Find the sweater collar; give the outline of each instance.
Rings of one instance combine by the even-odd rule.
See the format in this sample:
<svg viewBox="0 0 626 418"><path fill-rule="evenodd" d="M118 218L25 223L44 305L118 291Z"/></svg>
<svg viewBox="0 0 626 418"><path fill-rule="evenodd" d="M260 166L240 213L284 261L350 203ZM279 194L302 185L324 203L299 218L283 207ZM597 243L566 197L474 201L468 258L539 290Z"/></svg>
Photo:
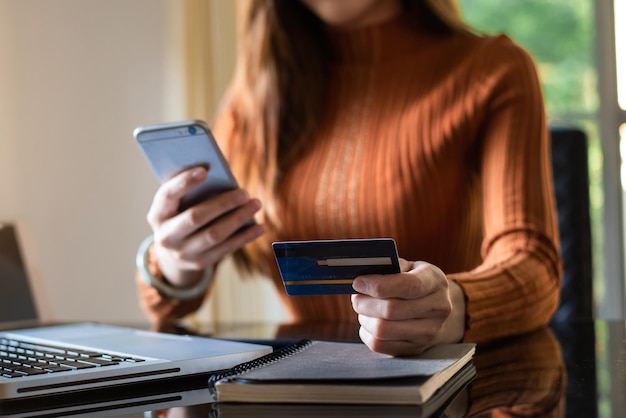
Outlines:
<svg viewBox="0 0 626 418"><path fill-rule="evenodd" d="M357 64L374 63L392 59L413 53L422 48L429 38L436 35L431 34L414 18L405 15L400 15L394 19L378 24L356 29L343 29L328 27L326 31L330 46L332 62Z"/></svg>

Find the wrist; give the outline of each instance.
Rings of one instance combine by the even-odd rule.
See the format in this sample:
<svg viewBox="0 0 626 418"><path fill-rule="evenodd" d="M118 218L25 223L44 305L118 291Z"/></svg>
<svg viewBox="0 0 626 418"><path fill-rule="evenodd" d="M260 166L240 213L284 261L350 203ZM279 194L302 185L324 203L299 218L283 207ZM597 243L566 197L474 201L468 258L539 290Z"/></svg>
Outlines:
<svg viewBox="0 0 626 418"><path fill-rule="evenodd" d="M171 299L184 300L194 299L203 295L209 287L213 273L213 268L208 268L201 272L201 279L191 287L180 287L170 284L160 270L157 262L151 262L151 250L154 240L153 235L148 235L139 246L136 257L136 265L142 279L148 285L158 290L160 294Z"/></svg>
<svg viewBox="0 0 626 418"><path fill-rule="evenodd" d="M463 340L465 332L466 320L466 312L465 295L460 285L455 280L449 280L449 288L452 307L452 311L447 321L448 334L452 342L459 342Z"/></svg>
<svg viewBox="0 0 626 418"><path fill-rule="evenodd" d="M178 268L180 261L173 256L172 253L163 247L153 243L148 249L146 264L149 272L167 284L176 288L191 288L198 284L204 276L205 270L182 270Z"/></svg>

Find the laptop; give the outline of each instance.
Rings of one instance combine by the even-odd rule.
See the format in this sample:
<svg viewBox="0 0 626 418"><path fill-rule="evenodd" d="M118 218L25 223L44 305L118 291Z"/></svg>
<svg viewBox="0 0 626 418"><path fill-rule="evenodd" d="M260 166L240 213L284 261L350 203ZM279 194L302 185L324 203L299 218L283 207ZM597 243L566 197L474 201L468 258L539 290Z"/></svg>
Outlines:
<svg viewBox="0 0 626 418"><path fill-rule="evenodd" d="M8 223L0 223L0 321L7 322L35 321L38 317L38 313L35 301L21 249L15 225Z"/></svg>
<svg viewBox="0 0 626 418"><path fill-rule="evenodd" d="M39 407L51 402L56 404L76 402L81 397L107 394L112 398L119 396L132 396L137 386L150 382L181 382L184 378L204 380L209 372L228 368L271 352L273 347L266 345L185 335L177 335L97 323L73 323L7 330L0 323L0 411L30 405ZM18 321L36 318L36 308L23 261L20 253L14 226L5 224L0 230L0 303L12 309L3 308L0 321ZM120 394L119 388L129 389Z"/></svg>

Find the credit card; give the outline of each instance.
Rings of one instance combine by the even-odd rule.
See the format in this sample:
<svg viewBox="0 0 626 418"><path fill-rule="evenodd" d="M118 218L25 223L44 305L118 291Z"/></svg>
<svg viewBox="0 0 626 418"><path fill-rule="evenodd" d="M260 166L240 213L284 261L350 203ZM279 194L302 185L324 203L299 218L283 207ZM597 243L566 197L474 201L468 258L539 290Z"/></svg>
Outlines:
<svg viewBox="0 0 626 418"><path fill-rule="evenodd" d="M309 295L342 294L356 293L352 287L352 282L357 276L369 274L385 274L400 273L400 268L395 240L388 238L368 239L293 241L274 242L272 246L282 280L288 295Z"/></svg>

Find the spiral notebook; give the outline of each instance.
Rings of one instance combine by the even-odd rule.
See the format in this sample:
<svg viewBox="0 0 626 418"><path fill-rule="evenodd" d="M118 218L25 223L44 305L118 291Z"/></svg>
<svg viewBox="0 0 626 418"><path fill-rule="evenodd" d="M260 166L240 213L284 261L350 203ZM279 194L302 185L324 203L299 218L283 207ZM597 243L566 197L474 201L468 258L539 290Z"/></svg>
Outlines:
<svg viewBox="0 0 626 418"><path fill-rule="evenodd" d="M475 344L444 344L432 347L418 356L404 357L395 357L373 352L365 344L357 343L302 340L294 345L213 375L209 379L209 389L214 392L218 402L312 404L365 404L424 405L447 383L454 380L466 382L474 376L471 361L475 351Z"/></svg>

